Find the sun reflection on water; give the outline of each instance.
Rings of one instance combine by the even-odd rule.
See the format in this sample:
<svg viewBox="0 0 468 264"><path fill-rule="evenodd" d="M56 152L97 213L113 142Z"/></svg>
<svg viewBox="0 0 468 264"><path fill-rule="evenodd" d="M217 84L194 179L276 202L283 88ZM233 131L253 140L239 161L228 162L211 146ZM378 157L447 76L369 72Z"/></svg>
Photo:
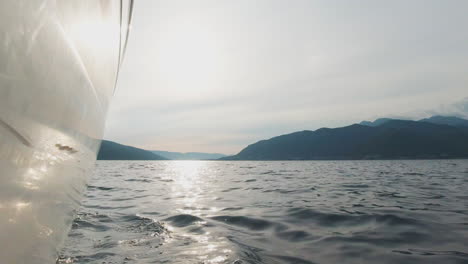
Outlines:
<svg viewBox="0 0 468 264"><path fill-rule="evenodd" d="M199 200L203 193L202 186L206 185L206 180L201 176L205 170L209 169L209 162L201 161L178 161L170 163L173 167L168 171L172 171L170 176L173 182L171 185L171 197L179 203L179 207L176 209L181 213L199 216L202 208Z"/></svg>
<svg viewBox="0 0 468 264"><path fill-rule="evenodd" d="M168 229L175 235L180 237L182 241L191 241L183 246L188 246L184 253L188 255L191 259L197 259L203 263L225 263L230 257L233 251L230 249L229 244L224 238L215 232L211 232L207 230L210 225L207 216L219 211L219 208L210 206L208 202L213 199L207 191L209 185L213 184L213 179L216 175L212 170L212 163L209 161L172 161L168 163L168 173L164 176L163 180L170 180L170 189L171 201L175 203L175 214L192 215L204 219L191 223L191 228L198 227L200 231L192 232L188 228L180 227L176 227L168 225Z"/></svg>

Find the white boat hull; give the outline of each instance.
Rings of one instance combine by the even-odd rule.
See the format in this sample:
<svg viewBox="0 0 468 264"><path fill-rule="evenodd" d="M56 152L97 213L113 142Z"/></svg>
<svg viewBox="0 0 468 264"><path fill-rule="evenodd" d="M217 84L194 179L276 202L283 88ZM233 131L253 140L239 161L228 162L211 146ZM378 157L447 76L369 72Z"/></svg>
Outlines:
<svg viewBox="0 0 468 264"><path fill-rule="evenodd" d="M114 91L119 67L122 58L131 11L130 1L100 0L59 1L53 0L6 0L0 2L0 245L0 263L54 263L60 246L70 227L90 170L93 166L102 135L109 100Z"/></svg>

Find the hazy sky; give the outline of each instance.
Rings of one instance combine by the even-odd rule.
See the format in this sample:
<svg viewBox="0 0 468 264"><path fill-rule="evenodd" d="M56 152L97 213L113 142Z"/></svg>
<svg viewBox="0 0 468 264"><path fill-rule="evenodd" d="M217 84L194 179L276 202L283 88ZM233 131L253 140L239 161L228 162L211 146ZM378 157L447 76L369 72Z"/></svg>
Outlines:
<svg viewBox="0 0 468 264"><path fill-rule="evenodd" d="M364 0L348 1L279 0L179 1L136 0L134 22L126 57L115 96L110 109L105 138L148 149L217 152L234 154L247 145L263 139L300 130L342 126L363 120L381 117L425 117L433 113L468 114L468 1L431 0L393 1Z"/></svg>

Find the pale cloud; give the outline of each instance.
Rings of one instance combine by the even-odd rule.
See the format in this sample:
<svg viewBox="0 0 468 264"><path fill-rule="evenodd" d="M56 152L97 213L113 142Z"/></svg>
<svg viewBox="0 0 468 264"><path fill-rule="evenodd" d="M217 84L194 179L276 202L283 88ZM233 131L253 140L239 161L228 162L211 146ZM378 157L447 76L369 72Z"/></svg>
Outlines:
<svg viewBox="0 0 468 264"><path fill-rule="evenodd" d="M467 98L461 99L461 100L454 103L448 104L442 104L438 105L432 109L423 112L423 115L442 115L455 116L463 118L468 119L468 96Z"/></svg>
<svg viewBox="0 0 468 264"><path fill-rule="evenodd" d="M452 0L446 1L297 1L276 0L242 1L160 1L140 0L136 4L133 30L117 91L110 110L105 138L146 148L180 151L207 151L233 153L258 140L299 130L341 126L367 119L389 116L425 117L432 113L461 113L466 110L466 104L457 103L468 95L468 31L464 30L468 24L467 10L468 2Z"/></svg>

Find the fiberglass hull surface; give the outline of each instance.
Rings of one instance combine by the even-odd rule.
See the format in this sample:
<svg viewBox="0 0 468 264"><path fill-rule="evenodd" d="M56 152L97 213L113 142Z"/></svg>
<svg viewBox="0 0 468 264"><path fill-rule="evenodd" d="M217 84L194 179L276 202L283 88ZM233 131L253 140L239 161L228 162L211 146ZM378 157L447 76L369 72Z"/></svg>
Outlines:
<svg viewBox="0 0 468 264"><path fill-rule="evenodd" d="M39 263L54 263L57 256L57 251L70 227L74 211L79 203L89 170L93 167L103 130L108 103L113 93L124 48L131 12L131 2L125 1L101 0L60 1L52 0L8 0L0 2L0 245L0 258L2 263L30 264Z"/></svg>

